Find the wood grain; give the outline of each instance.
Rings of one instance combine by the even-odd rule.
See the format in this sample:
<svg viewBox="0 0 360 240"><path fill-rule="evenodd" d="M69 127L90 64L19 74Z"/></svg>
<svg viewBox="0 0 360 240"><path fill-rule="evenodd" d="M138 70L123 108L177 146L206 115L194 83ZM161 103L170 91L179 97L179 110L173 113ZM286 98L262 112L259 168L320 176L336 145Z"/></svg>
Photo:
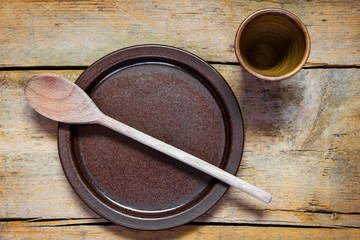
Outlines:
<svg viewBox="0 0 360 240"><path fill-rule="evenodd" d="M0 1L0 239L360 239L360 49L360 7L358 1L348 0L266 1L215 1L176 0L131 1L127 0L113 1L34 1ZM60 165L57 149L57 124L35 113L26 103L23 93L24 82L33 75L50 71L32 71L36 69L60 69L54 72L75 81L84 68L103 56L120 48L145 43L171 45L191 52L214 64L232 88L241 107L245 124L245 152L237 176L273 194L273 200L269 206L255 200L233 187L215 207L189 225L169 230L152 232L135 231L111 224L86 207L73 191L66 179ZM257 10L270 7L280 8L292 12L302 20L309 30L312 46L307 68L288 80L274 83L265 82L254 78L242 70L237 63L233 43L238 26L246 16Z"/></svg>
<svg viewBox="0 0 360 240"><path fill-rule="evenodd" d="M360 13L358 1L346 0L324 1L320 0L295 2L278 0L274 1L221 1L213 0L204 2L192 0L184 1L143 1L91 1L7 1L0 2L0 42L1 46L0 57L0 67L27 66L87 66L106 54L121 48L138 44L165 44L178 47L189 51L209 61L216 62L237 62L234 51L234 40L236 31L241 22L250 14L259 9L272 7L285 9L297 15L306 25L310 34L312 46L308 65L360 65L360 44L359 31Z"/></svg>
<svg viewBox="0 0 360 240"><path fill-rule="evenodd" d="M205 240L240 239L314 239L325 240L336 239L340 240L345 239L360 239L360 229L350 228L337 229L325 228L309 228L277 227L236 226L183 226L169 230L157 231L138 231L126 229L122 227L114 225L99 225L99 220L70 220L48 221L33 221L17 221L5 223L0 223L0 229L3 229L0 233L0 238L7 239L120 239L125 240L142 239L146 240L161 239Z"/></svg>
<svg viewBox="0 0 360 240"><path fill-rule="evenodd" d="M360 86L358 69L305 69L288 80L275 83L265 82L254 78L242 70L240 66L224 65L214 65L225 78L234 91L242 110L245 123L245 150L240 169L237 176L256 185L273 194L273 200L270 206L254 200L233 187L220 203L196 222L233 223L289 225L329 227L360 227L360 158L359 146L360 134ZM63 219L74 218L100 218L80 201L67 182L60 165L57 151L56 138L57 124L33 112L25 101L22 88L27 78L45 71L2 71L0 75L0 215L1 219L18 218ZM74 81L82 70L53 71Z"/></svg>

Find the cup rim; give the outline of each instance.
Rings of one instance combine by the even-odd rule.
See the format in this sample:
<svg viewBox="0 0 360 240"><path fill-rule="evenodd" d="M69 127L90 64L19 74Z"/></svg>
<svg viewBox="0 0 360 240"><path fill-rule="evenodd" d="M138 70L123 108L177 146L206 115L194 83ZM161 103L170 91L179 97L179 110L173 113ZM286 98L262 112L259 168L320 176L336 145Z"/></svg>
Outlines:
<svg viewBox="0 0 360 240"><path fill-rule="evenodd" d="M246 71L260 79L271 81L276 81L285 79L290 77L294 75L302 69L309 57L310 53L311 45L310 36L306 27L304 23L296 16L292 13L288 11L283 9L271 8L266 8L254 12L244 19L240 25L236 33L234 45L235 47L235 54L240 64ZM263 75L256 72L247 66L245 62L240 53L240 37L242 33L245 28L253 19L257 17L268 13L272 13L285 14L295 22L299 27L303 33L305 38L305 53L301 61L293 70L286 74L281 76L275 76L277 77Z"/></svg>

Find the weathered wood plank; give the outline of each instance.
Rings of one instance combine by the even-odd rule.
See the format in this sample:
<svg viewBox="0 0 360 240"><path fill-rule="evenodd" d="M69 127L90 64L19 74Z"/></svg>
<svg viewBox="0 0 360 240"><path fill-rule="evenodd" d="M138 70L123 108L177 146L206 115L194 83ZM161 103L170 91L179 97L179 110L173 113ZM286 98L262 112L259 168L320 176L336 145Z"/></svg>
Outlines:
<svg viewBox="0 0 360 240"><path fill-rule="evenodd" d="M138 44L165 44L182 48L198 55L208 61L219 62L237 62L234 52L233 40L238 26L246 16L259 9L271 7L282 8L290 11L297 15L307 25L312 41L312 48L309 60L310 65L326 64L345 65L360 65L360 9L357 1L349 0L322 1L320 0L295 2L291 1L218 1L214 0L205 2L192 0L186 1L127 1L22 1L1 1L0 6L0 67L13 66L62 66L67 65L87 66L99 58L115 50L125 47Z"/></svg>
<svg viewBox="0 0 360 240"><path fill-rule="evenodd" d="M238 66L215 65L234 91L241 107L245 123L246 140L244 156L238 176L272 193L274 198L271 204L267 205L253 199L233 188L215 208L197 220L211 222L248 223L317 226L343 226L360 227L360 151L359 147L360 133L360 86L358 69L305 69L289 80L274 83L264 82L251 77ZM11 71L0 72L0 218L89 218L98 217L79 200L69 185L62 171L57 152L56 137L57 124L33 112L25 101L22 88L25 81L31 76L42 71ZM82 71L54 71L75 81Z"/></svg>
<svg viewBox="0 0 360 240"><path fill-rule="evenodd" d="M124 239L142 239L146 240L155 239L184 239L188 240L237 239L315 239L353 239L360 239L360 229L350 228L331 229L327 228L303 228L281 227L267 227L267 228L255 226L184 226L168 230L158 231L139 231L127 229L114 225L85 225L96 223L99 221L85 220L63 220L59 221L48 221L38 222L24 221L0 223L0 238L7 239Z"/></svg>

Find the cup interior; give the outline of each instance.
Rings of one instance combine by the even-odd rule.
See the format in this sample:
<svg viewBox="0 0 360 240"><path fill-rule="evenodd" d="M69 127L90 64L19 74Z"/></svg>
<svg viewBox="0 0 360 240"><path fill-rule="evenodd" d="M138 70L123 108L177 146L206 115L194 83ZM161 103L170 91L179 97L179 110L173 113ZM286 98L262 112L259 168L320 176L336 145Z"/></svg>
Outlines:
<svg viewBox="0 0 360 240"><path fill-rule="evenodd" d="M307 30L300 20L288 13L280 11L265 11L254 14L245 20L238 30L237 42L238 46L237 55L242 65L248 70L261 76L267 77L280 78L298 71L304 64L307 59L309 48L309 43Z"/></svg>

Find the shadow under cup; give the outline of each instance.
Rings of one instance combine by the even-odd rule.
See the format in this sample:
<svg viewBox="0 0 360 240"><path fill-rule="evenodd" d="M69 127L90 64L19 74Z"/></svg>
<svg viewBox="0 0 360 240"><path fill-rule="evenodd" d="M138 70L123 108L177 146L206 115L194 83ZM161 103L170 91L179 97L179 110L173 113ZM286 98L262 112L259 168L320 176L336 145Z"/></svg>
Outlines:
<svg viewBox="0 0 360 240"><path fill-rule="evenodd" d="M307 60L310 52L310 38L305 26L296 16L286 11L278 9L264 9L254 13L245 19L237 31L235 42L235 47L236 55L241 65L250 73L259 78L266 80L281 80L289 77L295 74L303 67Z"/></svg>

